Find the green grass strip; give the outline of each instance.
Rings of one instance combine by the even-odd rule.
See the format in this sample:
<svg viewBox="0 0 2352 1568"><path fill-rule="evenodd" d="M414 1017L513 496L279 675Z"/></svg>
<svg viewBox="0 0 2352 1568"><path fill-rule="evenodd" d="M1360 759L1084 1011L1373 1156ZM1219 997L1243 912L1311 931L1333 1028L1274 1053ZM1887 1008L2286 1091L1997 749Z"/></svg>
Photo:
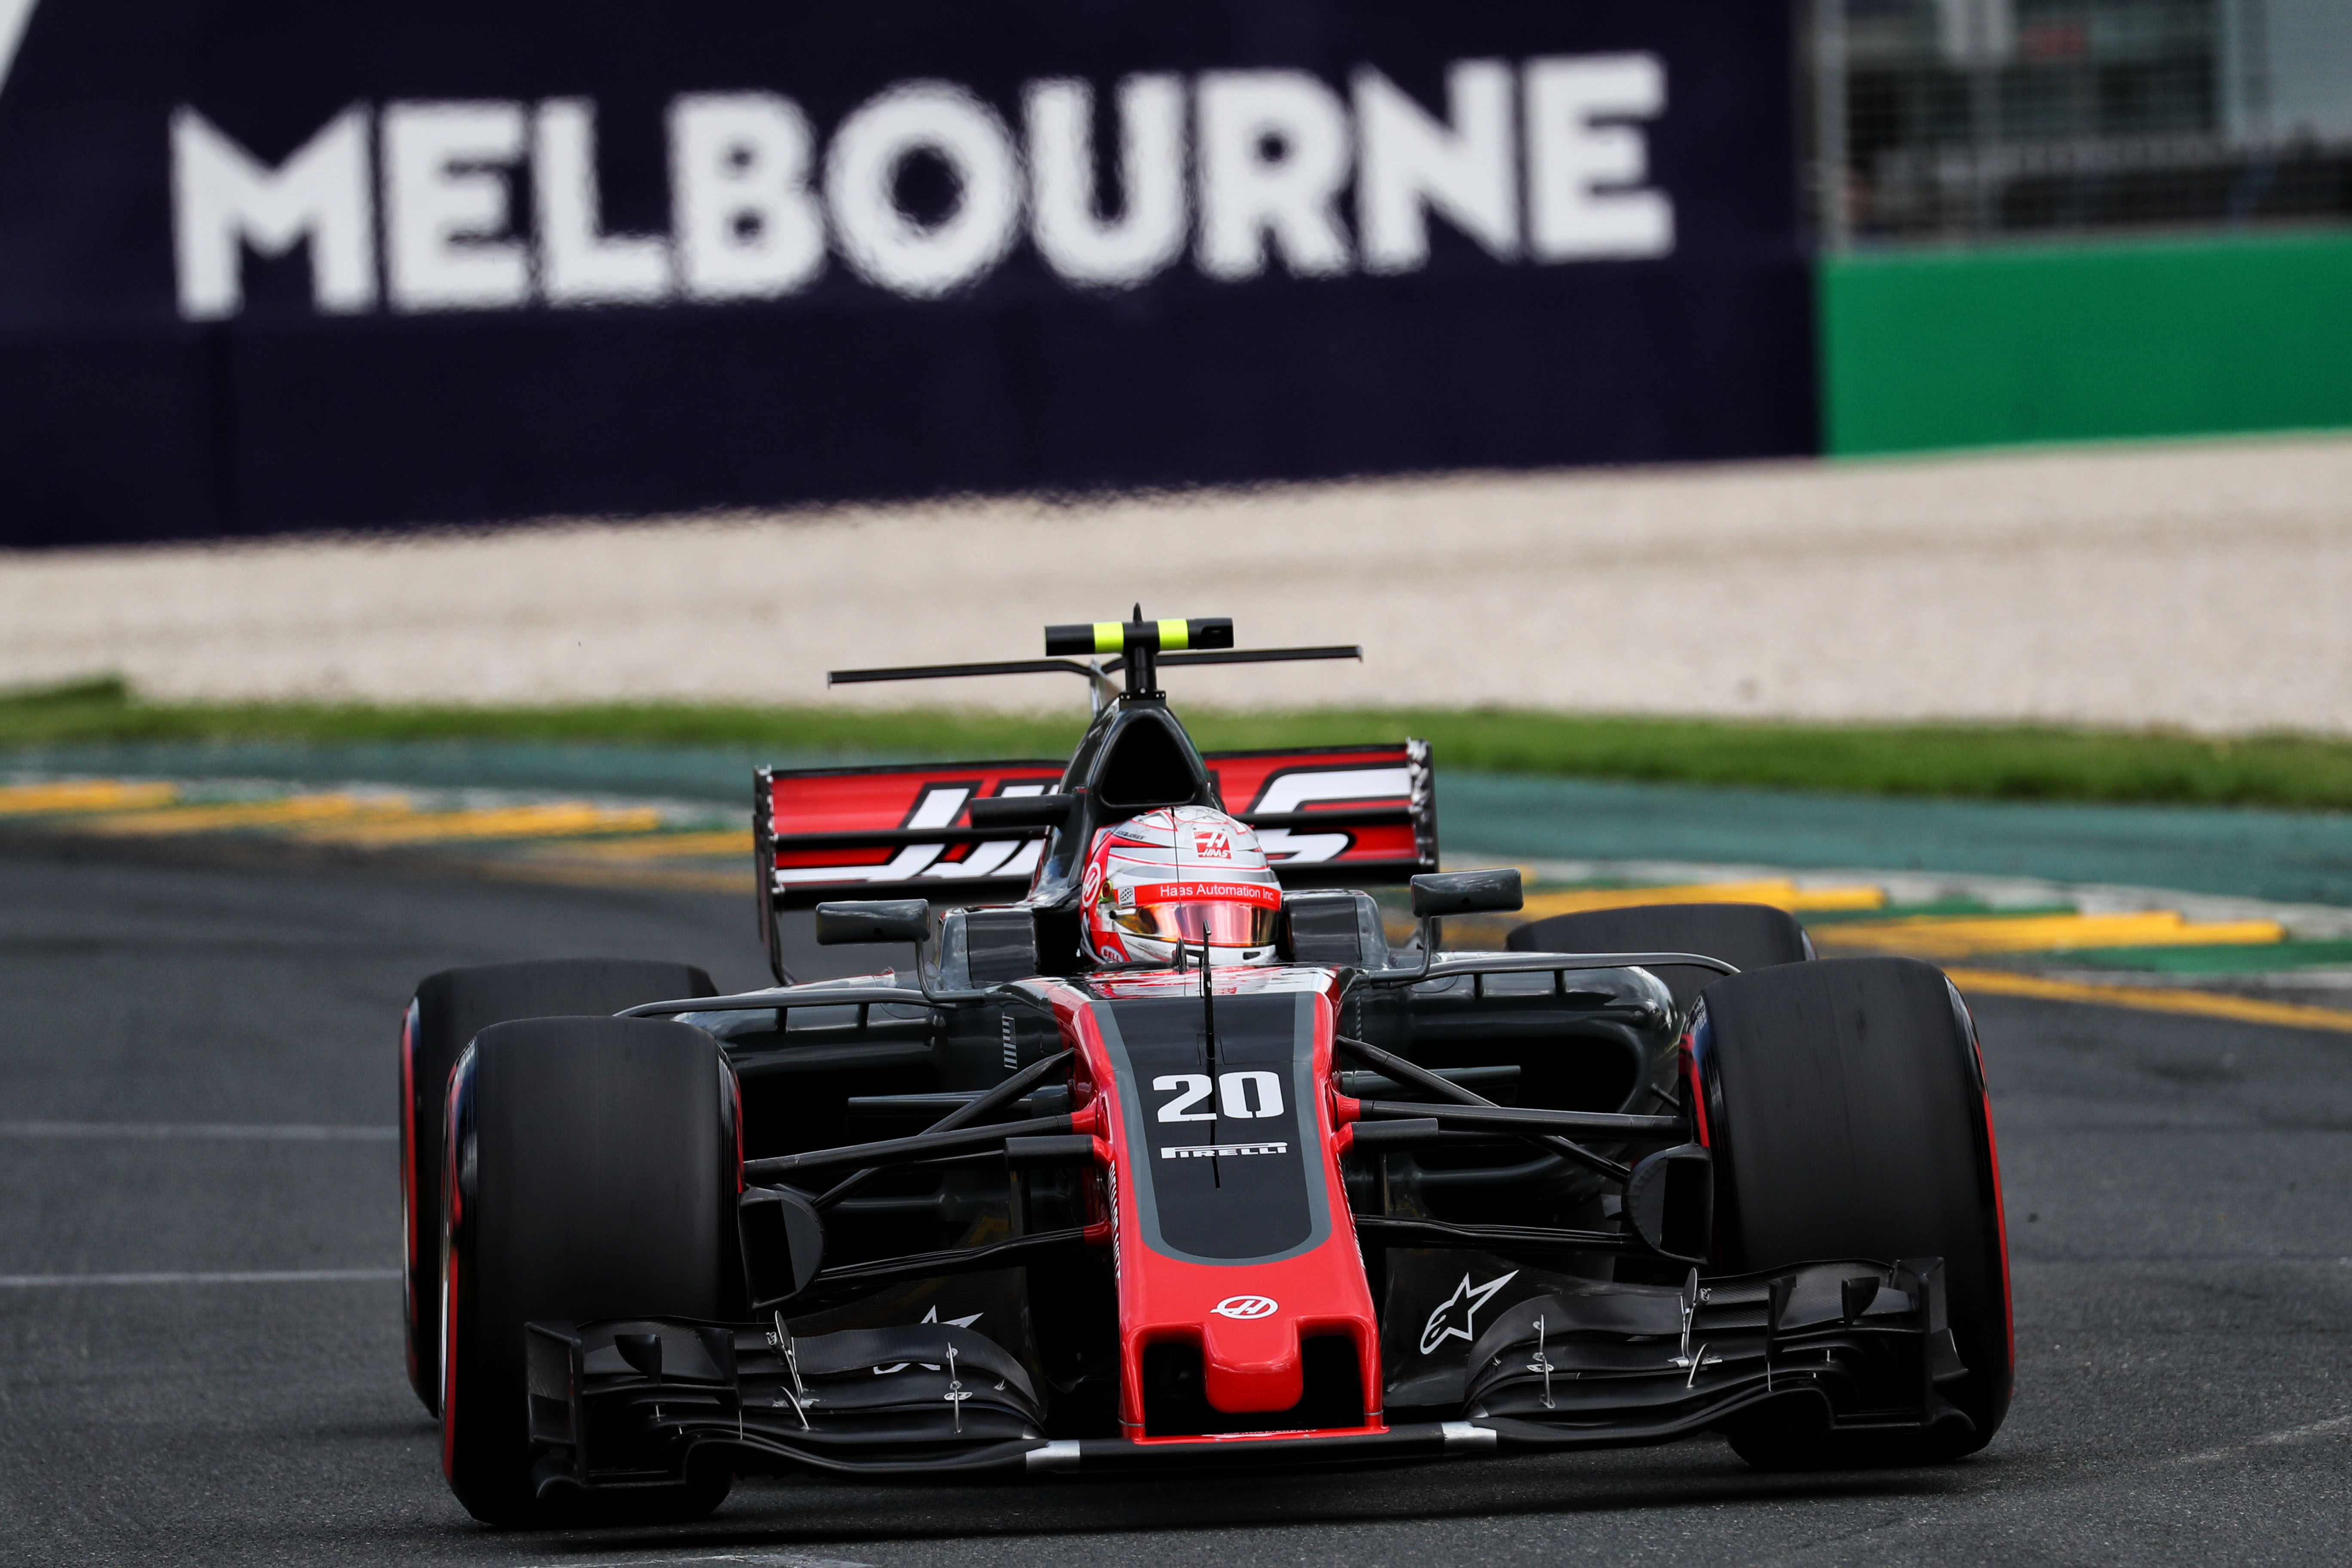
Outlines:
<svg viewBox="0 0 2352 1568"><path fill-rule="evenodd" d="M684 702L629 702L520 707L296 701L227 703L152 701L140 698L119 679L103 679L0 695L0 748L117 742L280 742L325 745L461 742L750 747L787 752L951 758L1067 753L1084 729L1085 715L1028 717L942 709L898 710Z"/></svg>
<svg viewBox="0 0 2352 1568"><path fill-rule="evenodd" d="M1430 739L1443 767L1590 779L2012 800L2352 809L2352 742L2284 733L2230 739L2022 725L1831 724L1571 714L1508 710L1325 710L1263 713L1181 709L1202 749L1220 750ZM0 748L99 742L282 741L320 744L415 742L593 742L633 746L739 746L786 752L951 758L1063 754L1086 721L1077 705L1066 715L1021 716L941 708L895 710L669 701L524 707L299 702L207 703L144 700L118 679L0 694Z"/></svg>

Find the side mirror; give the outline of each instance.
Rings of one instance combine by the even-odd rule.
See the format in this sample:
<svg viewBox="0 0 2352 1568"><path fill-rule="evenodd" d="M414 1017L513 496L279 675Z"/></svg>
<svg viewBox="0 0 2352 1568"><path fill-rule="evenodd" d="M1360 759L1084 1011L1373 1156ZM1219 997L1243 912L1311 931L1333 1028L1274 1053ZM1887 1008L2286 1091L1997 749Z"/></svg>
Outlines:
<svg viewBox="0 0 2352 1568"><path fill-rule="evenodd" d="M1456 872L1416 875L1411 879L1412 907L1414 917L1420 920L1474 913L1517 911L1524 906L1521 873L1516 867Z"/></svg>
<svg viewBox="0 0 2352 1568"><path fill-rule="evenodd" d="M836 901L817 904L814 912L814 935L819 945L894 942L920 943L929 935L929 905L924 900Z"/></svg>
<svg viewBox="0 0 2352 1568"><path fill-rule="evenodd" d="M969 806L970 822L973 827L1003 828L1022 827L1055 828L1066 826L1076 811L1077 796L1067 794L1044 794L1040 795L991 797L973 800Z"/></svg>

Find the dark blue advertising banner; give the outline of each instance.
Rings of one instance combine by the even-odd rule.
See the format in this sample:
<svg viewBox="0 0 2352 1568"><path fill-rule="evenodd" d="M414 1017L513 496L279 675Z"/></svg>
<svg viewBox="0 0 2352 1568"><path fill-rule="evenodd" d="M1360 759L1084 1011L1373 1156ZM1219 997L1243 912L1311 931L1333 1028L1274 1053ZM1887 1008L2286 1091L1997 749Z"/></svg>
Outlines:
<svg viewBox="0 0 2352 1568"><path fill-rule="evenodd" d="M1809 273L1798 227L1790 7L1751 0L1201 0L1172 7L1072 0L417 1L375 6L258 0L0 0L0 542L34 544L742 507L961 491L1086 490L1436 469L1730 458L1810 452L1817 444Z"/></svg>

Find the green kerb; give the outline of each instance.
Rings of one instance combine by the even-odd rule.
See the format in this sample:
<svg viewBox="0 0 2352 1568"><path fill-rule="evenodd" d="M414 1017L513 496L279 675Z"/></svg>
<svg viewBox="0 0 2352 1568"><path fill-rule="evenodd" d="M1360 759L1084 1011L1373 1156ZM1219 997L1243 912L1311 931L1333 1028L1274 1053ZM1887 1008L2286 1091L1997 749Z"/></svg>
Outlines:
<svg viewBox="0 0 2352 1568"><path fill-rule="evenodd" d="M2183 974L2257 973L2305 968L2352 965L2352 941L2336 940L2204 946L2137 947L2079 950L2063 954L2064 962L2071 966L2109 968Z"/></svg>

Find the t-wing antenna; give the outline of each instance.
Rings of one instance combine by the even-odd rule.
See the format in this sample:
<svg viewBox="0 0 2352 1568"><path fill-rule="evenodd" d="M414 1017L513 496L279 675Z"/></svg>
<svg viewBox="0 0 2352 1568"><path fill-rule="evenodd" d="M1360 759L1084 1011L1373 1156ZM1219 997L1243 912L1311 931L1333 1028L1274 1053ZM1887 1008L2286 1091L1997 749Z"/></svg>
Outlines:
<svg viewBox="0 0 2352 1568"><path fill-rule="evenodd" d="M1145 621L1139 608L1130 621L1051 626L1045 628L1045 653L1051 657L1039 659L831 671L828 685L978 676L1065 672L1085 676L1094 683L1098 701L1106 693L1106 676L1125 671L1128 695L1158 697L1157 676L1160 667L1362 658L1360 646L1349 645L1235 650L1230 617ZM1114 655L1102 663L1079 661L1087 656Z"/></svg>

